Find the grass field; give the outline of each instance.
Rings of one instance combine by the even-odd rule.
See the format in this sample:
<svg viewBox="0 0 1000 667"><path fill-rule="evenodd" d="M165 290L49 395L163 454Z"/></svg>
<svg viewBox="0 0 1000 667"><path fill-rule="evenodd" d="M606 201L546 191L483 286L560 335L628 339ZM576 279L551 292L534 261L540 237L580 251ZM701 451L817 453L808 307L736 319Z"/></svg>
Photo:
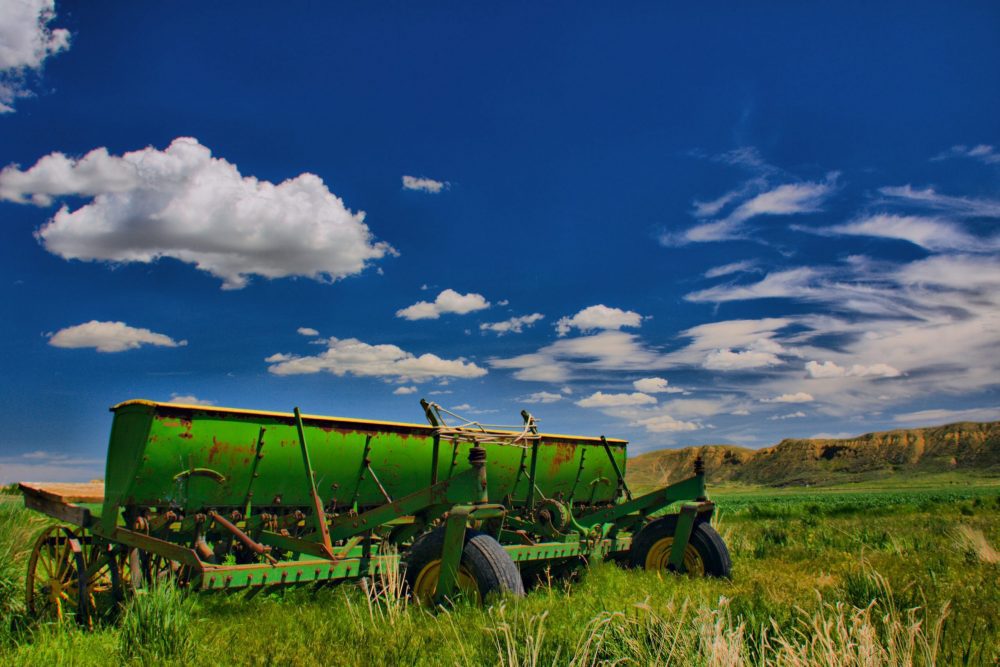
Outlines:
<svg viewBox="0 0 1000 667"><path fill-rule="evenodd" d="M464 605L435 613L408 605L392 576L365 589L351 584L326 589L267 593L256 596L184 596L169 588L134 598L117 625L85 633L72 626L36 626L23 617L22 584L30 538L44 519L23 509L15 496L0 504L0 664L35 665L185 664L334 665L411 664L442 665L652 665L819 665L998 664L1000 653L1000 480L965 480L955 476L908 481L894 488L848 485L821 490L715 487L712 492L720 507L717 526L731 548L734 565L732 581L707 580L624 570L613 564L596 564L576 582L551 581L523 599L501 599L485 610Z"/></svg>

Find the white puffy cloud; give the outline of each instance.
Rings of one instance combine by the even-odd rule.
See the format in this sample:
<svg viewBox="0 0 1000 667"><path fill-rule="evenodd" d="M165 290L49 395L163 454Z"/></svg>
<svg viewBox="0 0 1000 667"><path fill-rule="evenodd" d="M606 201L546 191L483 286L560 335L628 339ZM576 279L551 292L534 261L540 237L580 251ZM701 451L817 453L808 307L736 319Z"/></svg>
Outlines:
<svg viewBox="0 0 1000 667"><path fill-rule="evenodd" d="M575 402L579 407L594 408L603 408L654 404L658 401L656 398L640 392L628 393L605 393L598 391L590 396L579 400Z"/></svg>
<svg viewBox="0 0 1000 667"><path fill-rule="evenodd" d="M305 173L277 185L241 174L234 164L214 156L194 138L177 138L163 152L151 147L114 157L101 147L76 160L57 152L46 156L25 172L13 164L0 171L0 199L46 206L56 197L68 195L93 198L75 211L64 205L35 235L48 251L68 260L150 263L167 256L192 265L223 280L223 289L242 289L253 274L273 279L298 275L328 282L361 272L372 261L395 252L387 243L375 242L361 212L351 212L316 175Z"/></svg>
<svg viewBox="0 0 1000 667"><path fill-rule="evenodd" d="M694 422L677 420L670 416L665 414L661 415L656 415L635 420L632 425L644 427L649 433L656 433L679 432L697 430L703 427L699 424Z"/></svg>
<svg viewBox="0 0 1000 667"><path fill-rule="evenodd" d="M530 327L538 321L544 318L544 315L540 313L534 313L529 315L513 317L505 321L480 324L480 331L491 331L499 335L503 335L509 333L522 333L525 327Z"/></svg>
<svg viewBox="0 0 1000 667"><path fill-rule="evenodd" d="M313 374L325 371L338 376L350 374L361 377L379 377L406 381L419 382L441 377L470 378L480 377L487 374L486 370L462 358L448 360L429 353L417 356L390 344L371 345L353 338L345 339L330 338L327 342L328 348L319 355L311 356L300 356L281 353L272 355L265 360L269 364L268 371L277 375Z"/></svg>
<svg viewBox="0 0 1000 667"><path fill-rule="evenodd" d="M637 391L649 394L658 393L683 393L683 389L669 386L668 380L660 377L652 377L648 378L642 378L634 381L633 386Z"/></svg>
<svg viewBox="0 0 1000 667"><path fill-rule="evenodd" d="M869 365L855 364L848 367L842 367L828 360L821 363L816 361L810 361L806 363L805 368L809 377L815 379L849 377L880 377L889 378L898 377L903 374L897 369L887 364L879 363Z"/></svg>
<svg viewBox="0 0 1000 667"><path fill-rule="evenodd" d="M166 335L154 332L148 329L132 327L122 322L92 321L62 329L49 336L49 344L55 347L66 348L93 348L100 352L120 352L138 348L144 345L171 347L183 346L187 344L186 340L177 341Z"/></svg>
<svg viewBox="0 0 1000 667"><path fill-rule="evenodd" d="M393 391L393 395L408 395L413 394L417 392L417 387L413 386L400 386Z"/></svg>
<svg viewBox="0 0 1000 667"><path fill-rule="evenodd" d="M184 395L176 393L172 393L171 398L167 403L190 405L212 406L216 404L212 401L201 399L193 395L189 394Z"/></svg>
<svg viewBox="0 0 1000 667"><path fill-rule="evenodd" d="M717 350L708 354L703 363L703 367L710 370L720 370L725 371L755 369L765 367L781 365L783 362L778 356L771 352L750 349L739 351L726 348Z"/></svg>
<svg viewBox="0 0 1000 667"><path fill-rule="evenodd" d="M773 398L764 398L760 399L760 402L769 403L800 403L811 402L815 400L811 394L804 392L796 392L794 393L788 393L777 396Z"/></svg>
<svg viewBox="0 0 1000 667"><path fill-rule="evenodd" d="M403 189L419 191L435 194L439 193L448 187L448 183L424 177L416 177L405 174L402 178Z"/></svg>
<svg viewBox="0 0 1000 667"><path fill-rule="evenodd" d="M475 293L461 294L451 289L444 289L436 298L434 302L420 301L396 312L396 316L409 320L438 319L441 315L450 313L459 314L464 314L489 308L490 304L482 295Z"/></svg>
<svg viewBox="0 0 1000 667"><path fill-rule="evenodd" d="M543 391L539 391L528 395L519 399L522 402L532 404L545 404L557 402L564 398L561 394Z"/></svg>
<svg viewBox="0 0 1000 667"><path fill-rule="evenodd" d="M817 230L817 232L826 234L867 236L907 241L931 251L943 251L954 250L972 252L990 252L1000 247L1000 242L996 239L984 239L973 236L956 224L941 219L916 216L905 216L881 214L867 217L845 224Z"/></svg>
<svg viewBox="0 0 1000 667"><path fill-rule="evenodd" d="M556 326L559 336L565 336L573 328L586 332L596 330L618 330L624 327L640 327L643 316L636 312L623 310L599 304L585 308L571 317L564 317L557 321Z"/></svg>
<svg viewBox="0 0 1000 667"><path fill-rule="evenodd" d="M309 327L299 327L296 332L304 336L311 337L315 337L319 335L319 331L313 328Z"/></svg>
<svg viewBox="0 0 1000 667"><path fill-rule="evenodd" d="M62 28L51 28L49 24L56 18L55 0L15 0L0 3L0 113L9 113L14 111L13 105L18 98L29 97L33 95L27 84L28 78L40 72L46 59L70 47L70 32Z"/></svg>

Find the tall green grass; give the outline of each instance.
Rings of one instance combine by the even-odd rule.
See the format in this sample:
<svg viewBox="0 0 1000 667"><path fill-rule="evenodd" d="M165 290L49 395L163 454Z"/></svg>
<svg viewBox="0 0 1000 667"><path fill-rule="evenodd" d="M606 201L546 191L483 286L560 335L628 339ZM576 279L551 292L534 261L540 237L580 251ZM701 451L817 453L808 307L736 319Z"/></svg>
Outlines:
<svg viewBox="0 0 1000 667"><path fill-rule="evenodd" d="M117 633L119 654L122 662L144 665L155 663L180 664L189 662L195 654L197 647L192 632L195 621L192 614L193 600L168 581L164 583L156 583L130 598L124 608Z"/></svg>
<svg viewBox="0 0 1000 667"><path fill-rule="evenodd" d="M731 547L734 564L733 581L706 580L625 570L611 563L596 564L574 585L549 579L523 599L504 598L486 610L464 603L440 611L414 607L405 597L398 566L369 581L319 589L269 590L252 597L236 594L184 596L169 587L132 599L120 624L85 633L67 625L30 627L0 647L0 664L355 665L692 665L992 665L1000 658L1000 567L994 558L1000 539L1000 507L991 496L974 506L967 499L910 505L905 511L887 513L843 512L841 503L826 504L812 496L779 517L750 517L748 512L724 511L719 529ZM32 515L22 511L10 515L18 526ZM0 540L19 532L1 528ZM23 561L15 574L23 578Z"/></svg>

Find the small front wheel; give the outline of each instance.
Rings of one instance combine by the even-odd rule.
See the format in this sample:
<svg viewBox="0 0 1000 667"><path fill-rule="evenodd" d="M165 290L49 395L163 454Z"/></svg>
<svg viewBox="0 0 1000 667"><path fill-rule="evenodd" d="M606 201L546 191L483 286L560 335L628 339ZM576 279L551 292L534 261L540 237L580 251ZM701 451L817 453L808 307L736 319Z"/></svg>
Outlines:
<svg viewBox="0 0 1000 667"><path fill-rule="evenodd" d="M683 570L691 576L730 577L731 559L724 541L715 529L708 522L695 522L683 556ZM631 565L648 570L662 571L667 570L676 531L678 515L671 515L649 522L634 538L630 551Z"/></svg>
<svg viewBox="0 0 1000 667"><path fill-rule="evenodd" d="M467 530L457 580L457 589L463 595L480 605L493 592L507 591L517 596L523 596L525 592L519 571L509 555L495 539L485 533ZM422 605L431 606L435 600L444 543L444 528L439 528L419 538L405 555L406 580L414 600Z"/></svg>

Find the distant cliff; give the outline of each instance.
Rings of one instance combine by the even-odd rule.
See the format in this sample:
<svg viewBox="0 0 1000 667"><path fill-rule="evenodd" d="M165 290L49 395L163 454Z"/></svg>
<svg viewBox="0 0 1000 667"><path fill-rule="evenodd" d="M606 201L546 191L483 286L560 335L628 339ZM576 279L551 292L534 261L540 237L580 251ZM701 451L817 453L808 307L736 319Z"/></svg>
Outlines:
<svg viewBox="0 0 1000 667"><path fill-rule="evenodd" d="M875 432L848 439L787 439L774 446L755 450L731 445L713 445L652 451L629 459L627 466L628 482L634 486L649 487L667 484L690 476L696 456L702 455L710 482L729 481L776 486L797 485L817 485L877 478L900 473L940 472L951 470L968 470L1000 475L1000 422L979 423L961 422L935 427Z"/></svg>

